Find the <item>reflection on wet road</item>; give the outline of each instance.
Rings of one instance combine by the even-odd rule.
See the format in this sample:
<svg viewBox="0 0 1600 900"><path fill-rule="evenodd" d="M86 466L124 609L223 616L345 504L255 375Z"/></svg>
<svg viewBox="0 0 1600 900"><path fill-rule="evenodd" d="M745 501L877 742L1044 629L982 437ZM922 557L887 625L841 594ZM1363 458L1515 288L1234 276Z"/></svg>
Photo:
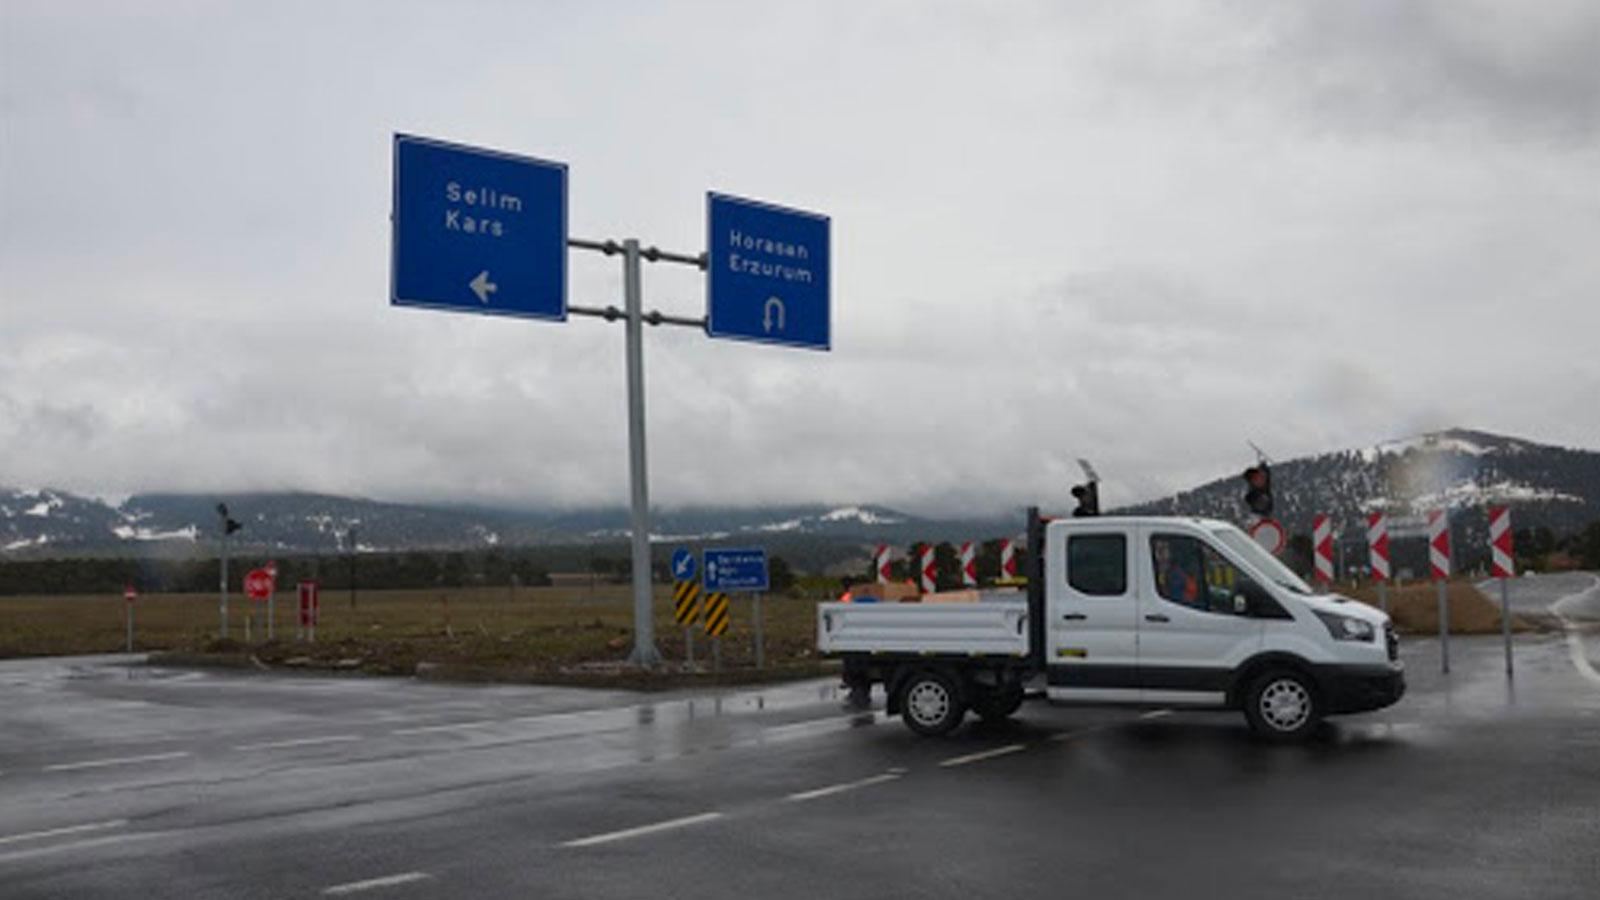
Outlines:
<svg viewBox="0 0 1600 900"><path fill-rule="evenodd" d="M878 712L850 713L832 682L677 695L156 670L106 659L0 662L0 886L6 896L274 897L288 895L459 896L984 896L1022 890L1096 891L1122 897L1184 893L1348 897L1354 884L1377 896L1587 896L1599 874L1600 690L1579 673L1560 635L1520 637L1516 681L1505 680L1497 638L1455 640L1451 676L1438 675L1436 643L1406 642L1412 690L1398 707L1331 722L1308 746L1276 747L1256 742L1235 714L1027 706L1013 722L969 725L946 740L919 739Z"/></svg>

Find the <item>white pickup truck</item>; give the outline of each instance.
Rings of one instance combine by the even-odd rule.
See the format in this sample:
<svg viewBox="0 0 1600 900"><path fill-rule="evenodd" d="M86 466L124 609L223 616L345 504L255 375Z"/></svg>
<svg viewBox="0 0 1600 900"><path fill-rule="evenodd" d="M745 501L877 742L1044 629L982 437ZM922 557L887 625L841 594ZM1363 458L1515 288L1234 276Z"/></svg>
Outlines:
<svg viewBox="0 0 1600 900"><path fill-rule="evenodd" d="M969 708L985 718L1009 717L1031 695L1072 703L1184 706L1241 710L1257 733L1278 741L1307 737L1324 715L1370 711L1394 704L1405 691L1404 669L1390 618L1368 605L1316 591L1234 525L1209 519L1155 517L1048 519L1029 509L1027 590L985 592L977 603L821 603L818 610L818 651L843 660L845 683L855 692L883 684L889 710L919 734L939 735L958 727Z"/></svg>

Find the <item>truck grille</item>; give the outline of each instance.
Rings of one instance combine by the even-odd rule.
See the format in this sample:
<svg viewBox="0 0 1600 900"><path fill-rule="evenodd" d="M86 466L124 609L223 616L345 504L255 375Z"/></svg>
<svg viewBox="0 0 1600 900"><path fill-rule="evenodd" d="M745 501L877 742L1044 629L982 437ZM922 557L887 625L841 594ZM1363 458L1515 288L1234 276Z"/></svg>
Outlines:
<svg viewBox="0 0 1600 900"><path fill-rule="evenodd" d="M1388 659L1395 662L1398 658L1399 642L1398 637L1393 627L1392 623L1385 623L1385 639Z"/></svg>

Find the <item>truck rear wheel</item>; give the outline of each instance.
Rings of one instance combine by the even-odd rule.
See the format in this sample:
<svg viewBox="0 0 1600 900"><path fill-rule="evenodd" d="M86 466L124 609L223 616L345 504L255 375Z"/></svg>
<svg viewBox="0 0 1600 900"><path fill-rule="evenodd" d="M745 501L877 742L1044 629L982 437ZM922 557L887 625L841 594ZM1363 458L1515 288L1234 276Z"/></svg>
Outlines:
<svg viewBox="0 0 1600 900"><path fill-rule="evenodd" d="M903 721L913 732L926 736L938 736L946 734L959 725L965 713L965 706L953 680L942 673L931 670L922 670L908 677L902 687L900 707Z"/></svg>

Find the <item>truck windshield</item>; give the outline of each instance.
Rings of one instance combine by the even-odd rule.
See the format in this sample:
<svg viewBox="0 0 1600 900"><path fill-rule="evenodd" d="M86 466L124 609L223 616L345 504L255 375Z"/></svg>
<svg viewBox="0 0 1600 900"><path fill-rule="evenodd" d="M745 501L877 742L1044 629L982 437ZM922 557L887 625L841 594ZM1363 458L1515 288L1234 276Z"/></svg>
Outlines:
<svg viewBox="0 0 1600 900"><path fill-rule="evenodd" d="M1274 582L1285 589L1301 595L1311 595L1315 592L1295 573L1243 532L1231 526L1214 530L1215 536L1237 554L1253 565Z"/></svg>

